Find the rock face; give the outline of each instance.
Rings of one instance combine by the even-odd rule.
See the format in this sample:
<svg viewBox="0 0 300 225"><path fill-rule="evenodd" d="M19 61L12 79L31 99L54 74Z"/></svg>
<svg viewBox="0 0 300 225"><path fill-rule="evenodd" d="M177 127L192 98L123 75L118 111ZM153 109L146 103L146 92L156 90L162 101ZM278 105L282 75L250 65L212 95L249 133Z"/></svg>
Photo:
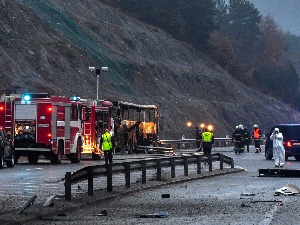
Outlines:
<svg viewBox="0 0 300 225"><path fill-rule="evenodd" d="M130 101L141 104L154 104L158 105L161 117L160 130L160 139L167 139L172 138L179 139L184 133L186 138L194 138L194 127L202 123L212 123L215 127L215 136L223 137L232 133L235 126L241 123L252 129L252 124L258 124L265 134L274 123L297 123L300 118L299 113L289 106L257 91L249 88L233 78L207 57L194 49L190 45L176 40L161 30L140 22L113 8L108 7L96 0L83 1L79 0L53 0L45 1L23 0L2 0L0 4L0 48L0 78L1 91L14 90L19 93L27 91L38 92L47 92L52 94L69 96L76 95L86 98L96 98L96 73L88 70L89 66L101 67L105 66L110 67L108 71L100 75L99 90L101 99ZM185 126L188 120L193 123L192 129Z"/></svg>

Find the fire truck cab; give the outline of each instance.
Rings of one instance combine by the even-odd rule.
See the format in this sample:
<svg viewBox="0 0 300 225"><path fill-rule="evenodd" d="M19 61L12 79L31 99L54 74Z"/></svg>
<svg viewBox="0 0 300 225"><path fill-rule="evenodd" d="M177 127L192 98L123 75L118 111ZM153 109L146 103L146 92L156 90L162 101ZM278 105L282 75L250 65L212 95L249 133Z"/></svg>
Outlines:
<svg viewBox="0 0 300 225"><path fill-rule="evenodd" d="M82 108L78 102L73 102L69 98L57 96L51 96L46 93L32 93L32 94L4 96L0 104L0 126L4 127L5 131L11 133L14 141L15 153L15 163L22 156L27 156L29 163L36 164L41 155L50 160L52 164L60 164L63 156L68 157L72 163L76 163L80 162L82 147L82 122L84 115Z"/></svg>
<svg viewBox="0 0 300 225"><path fill-rule="evenodd" d="M113 111L113 106L112 102L104 100L81 99L80 102L82 104L83 110L87 115L83 121L82 131L83 141L83 149L82 154L92 154L92 159L98 160L103 158L103 153L101 150L101 146L99 146L100 142L101 135L103 134L106 129L113 131L114 127L114 121L112 117Z"/></svg>

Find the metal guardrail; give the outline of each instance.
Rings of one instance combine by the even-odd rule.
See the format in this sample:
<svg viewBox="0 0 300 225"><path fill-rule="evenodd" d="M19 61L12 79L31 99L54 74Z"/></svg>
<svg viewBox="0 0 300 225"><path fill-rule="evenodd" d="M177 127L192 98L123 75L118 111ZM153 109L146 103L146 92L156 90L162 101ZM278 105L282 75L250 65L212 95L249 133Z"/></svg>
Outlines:
<svg viewBox="0 0 300 225"><path fill-rule="evenodd" d="M177 140L160 140L159 142L167 147L175 149L182 149L186 148L188 149L192 148L196 148L196 139L179 139ZM232 138L214 138L214 142L213 146L216 147L229 147L235 145L231 142ZM260 139L262 143L264 143L266 139L264 137Z"/></svg>
<svg viewBox="0 0 300 225"><path fill-rule="evenodd" d="M181 139L177 140L160 140L160 143L171 148L177 149L190 148L196 148L196 139ZM217 147L223 147L232 146L231 142L231 138L214 138L215 141L214 146Z"/></svg>
<svg viewBox="0 0 300 225"><path fill-rule="evenodd" d="M71 201L71 185L79 182L84 180L88 180L88 195L93 195L93 181L94 177L101 176L107 176L107 191L111 193L113 188L112 183L112 178L114 174L120 174L125 173L125 184L126 188L130 188L131 181L130 180L130 176L131 172L141 171L142 183L145 184L146 182L146 177L147 169L156 169L156 177L157 181L162 181L162 167L170 167L171 173L171 178L175 178L175 172L176 165L183 165L184 169L184 175L188 177L188 164L197 164L197 174L201 174L201 162L208 162L209 170L211 173L213 169L212 162L216 161L220 161L220 170L223 170L223 164L225 163L232 166L230 167L234 169L234 160L230 157L224 155L220 153L216 153L209 155L205 155L198 153L193 154L186 155L180 156L166 156L158 158L149 158L116 163L105 165L89 166L79 170L73 173L69 172L66 172L65 179L65 200Z"/></svg>

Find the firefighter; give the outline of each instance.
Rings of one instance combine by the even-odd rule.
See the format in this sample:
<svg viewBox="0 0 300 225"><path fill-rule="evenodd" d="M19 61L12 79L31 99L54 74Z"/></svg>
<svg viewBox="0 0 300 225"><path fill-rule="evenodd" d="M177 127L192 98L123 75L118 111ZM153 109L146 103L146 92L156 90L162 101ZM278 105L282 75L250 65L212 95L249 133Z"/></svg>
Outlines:
<svg viewBox="0 0 300 225"><path fill-rule="evenodd" d="M237 154L237 152L241 153L239 152L244 152L243 141L243 137L242 133L243 125L238 125L235 130L232 135L232 144L234 141L234 150Z"/></svg>
<svg viewBox="0 0 300 225"><path fill-rule="evenodd" d="M201 152L202 150L201 145L202 133L197 126L195 129L195 136L196 140L197 152Z"/></svg>
<svg viewBox="0 0 300 225"><path fill-rule="evenodd" d="M101 147L102 145L102 151L104 152L105 162L106 166L109 162L111 165L112 161L112 150L113 144L112 137L108 129L105 129L105 133L101 136L100 145Z"/></svg>
<svg viewBox="0 0 300 225"><path fill-rule="evenodd" d="M261 132L260 127L259 129L258 125L255 124L254 126L252 138L254 139L255 147L256 151L254 152L257 153L261 152L260 142Z"/></svg>
<svg viewBox="0 0 300 225"><path fill-rule="evenodd" d="M246 144L247 148L247 152L249 152L249 146L251 138L250 133L246 127L244 127L242 131L243 139L243 143L244 147Z"/></svg>
<svg viewBox="0 0 300 225"><path fill-rule="evenodd" d="M236 140L236 137L239 131L239 128L240 127L236 126L234 131L232 135L232 138L231 142L233 143L234 140Z"/></svg>
<svg viewBox="0 0 300 225"><path fill-rule="evenodd" d="M211 132L207 130L209 129L205 128L203 133L202 134L202 147L204 154L209 155L211 154L212 146L212 145L214 142L214 137L212 132Z"/></svg>

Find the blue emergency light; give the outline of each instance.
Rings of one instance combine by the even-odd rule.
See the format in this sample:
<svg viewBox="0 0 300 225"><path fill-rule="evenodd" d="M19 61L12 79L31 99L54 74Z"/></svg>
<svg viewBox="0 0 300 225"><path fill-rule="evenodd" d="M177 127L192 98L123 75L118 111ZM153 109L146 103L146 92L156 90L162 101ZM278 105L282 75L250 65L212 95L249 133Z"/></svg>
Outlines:
<svg viewBox="0 0 300 225"><path fill-rule="evenodd" d="M30 94L27 94L23 95L23 100L26 101L30 101L32 97L31 96Z"/></svg>
<svg viewBox="0 0 300 225"><path fill-rule="evenodd" d="M71 101L79 101L80 99L80 97L76 96L72 96L71 99Z"/></svg>

